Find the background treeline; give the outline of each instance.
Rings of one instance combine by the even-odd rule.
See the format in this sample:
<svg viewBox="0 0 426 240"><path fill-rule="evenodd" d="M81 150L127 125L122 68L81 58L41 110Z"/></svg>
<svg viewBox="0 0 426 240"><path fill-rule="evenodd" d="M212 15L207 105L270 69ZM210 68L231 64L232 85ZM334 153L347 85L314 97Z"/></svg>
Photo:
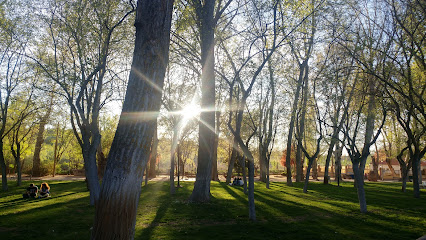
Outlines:
<svg viewBox="0 0 426 240"><path fill-rule="evenodd" d="M416 197L421 179L421 161L426 151L425 133L426 129L426 65L425 58L426 44L426 1L391 1L383 0L361 1L340 0L278 1L236 0L215 2L218 13L214 28L214 46L215 110L215 122L212 127L216 137L212 179L222 174L230 178L235 172L234 165L243 174L253 158L255 171L267 183L270 172L285 173L289 185L294 174L296 181L303 181L318 164L325 165L325 184L329 179L328 167L333 165L338 177L341 165L350 164L356 177L362 182L365 168L371 161L370 150L376 153L371 174L377 174L377 161L398 159L401 169L401 178L405 181L412 170ZM22 173L38 176L59 173L69 173L73 169L85 169L86 176L102 175L118 121L118 116L124 98L134 44L134 15L136 3L132 1L64 0L5 0L0 2L0 68L1 90L0 161L3 189L7 189L7 173L17 173L19 185ZM198 106L201 93L200 23L192 1L174 1L170 52L156 136L153 141L151 160L147 169L151 177L179 166L181 175L194 172L197 166L198 133L197 116L186 120L183 109L192 103ZM151 119L152 113L132 113L129 118ZM359 197L363 198L362 184L357 184ZM347 156L342 164L342 151ZM92 184L91 190L99 188Z"/></svg>

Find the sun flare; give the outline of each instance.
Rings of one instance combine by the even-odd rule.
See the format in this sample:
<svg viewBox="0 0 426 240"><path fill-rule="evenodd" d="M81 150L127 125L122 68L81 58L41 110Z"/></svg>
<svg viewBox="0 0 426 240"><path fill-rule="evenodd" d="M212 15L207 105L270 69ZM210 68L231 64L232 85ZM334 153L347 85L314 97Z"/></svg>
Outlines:
<svg viewBox="0 0 426 240"><path fill-rule="evenodd" d="M180 112L180 113L183 117L183 118L188 120L193 118L197 116L198 116L201 111L201 110L200 106L193 103L189 103L191 104L185 106Z"/></svg>

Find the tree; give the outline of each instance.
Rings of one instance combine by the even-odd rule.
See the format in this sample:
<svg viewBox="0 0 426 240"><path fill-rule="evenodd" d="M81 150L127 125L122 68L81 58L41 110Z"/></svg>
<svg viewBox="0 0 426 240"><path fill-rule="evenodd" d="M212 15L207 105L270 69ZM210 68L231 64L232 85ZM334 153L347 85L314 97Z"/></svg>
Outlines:
<svg viewBox="0 0 426 240"><path fill-rule="evenodd" d="M206 202L210 201L210 185L212 170L212 162L214 151L215 134L214 130L215 122L215 112L211 109L215 109L215 85L214 62L214 31L218 18L214 17L215 0L206 0L202 2L199 0L193 0L192 3L195 10L198 28L200 34L201 56L202 73L201 74L201 106L202 112L200 113L199 132L198 164L197 169L196 179L192 193L190 197L190 202Z"/></svg>
<svg viewBox="0 0 426 240"><path fill-rule="evenodd" d="M148 160L156 120L161 103L161 98L168 57L173 0L138 0L137 4L135 21L136 33L135 45L131 71L129 77L128 85L121 115L109 155L99 200L96 206L95 219L92 235L92 239L133 239L135 230L136 214L144 169ZM153 111L156 114L150 115Z"/></svg>
<svg viewBox="0 0 426 240"><path fill-rule="evenodd" d="M96 160L96 156L101 140L99 125L100 110L111 95L105 93L103 87L108 78L109 71L108 67L111 61L109 57L114 46L118 44L117 37L114 32L134 10L133 6L129 11L128 6L122 7L118 1L99 2L87 0L77 2L57 1L51 2L51 6L47 15L43 11L41 16L46 25L48 34L45 38L47 42L39 42L46 48L39 47L37 53L30 57L58 87L56 93L66 100L70 108L71 124L74 134L81 148L85 167L85 172L90 192L90 204L95 204L99 197L100 188Z"/></svg>
<svg viewBox="0 0 426 240"><path fill-rule="evenodd" d="M0 4L1 21L0 28L0 67L2 70L0 74L1 83L0 88L0 108L1 112L0 119L0 164L2 171L2 191L8 191L7 180L7 172L4 153L4 138L15 128L19 121L12 124L8 124L9 120L9 109L14 92L25 82L24 76L26 71L25 67L25 63L23 55L27 47L27 39L29 35L15 23L20 21L18 18L16 22L12 19L6 18L4 13L3 4Z"/></svg>

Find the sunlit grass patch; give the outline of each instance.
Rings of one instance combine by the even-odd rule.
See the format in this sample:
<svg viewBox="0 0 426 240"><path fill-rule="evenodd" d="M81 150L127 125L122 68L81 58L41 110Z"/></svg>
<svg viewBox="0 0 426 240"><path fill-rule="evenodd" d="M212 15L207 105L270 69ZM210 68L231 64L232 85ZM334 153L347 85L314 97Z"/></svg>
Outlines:
<svg viewBox="0 0 426 240"><path fill-rule="evenodd" d="M340 188L333 183L327 186L319 182L310 182L308 194L303 193L303 183L295 183L291 188L284 183L271 183L270 189L266 189L265 184L256 181L255 188L255 197L257 222L248 221L248 201L242 187L229 186L224 183L212 182L211 187L212 200L208 204L191 204L188 200L193 188L193 182L182 182L175 195L169 195L169 182L149 182L148 186L143 186L137 215L135 239L415 239L426 234L426 192L422 189L422 198L414 200L411 189L404 193L400 192L400 183L373 183L367 182L365 186L369 213L365 214L360 213L355 189L352 183L344 182ZM63 182L49 182L52 188L52 198L24 200L21 194L30 182L25 182L22 187L15 187L11 182L9 191L0 195L0 239L89 239L94 217L94 207L89 205L89 194L83 181Z"/></svg>

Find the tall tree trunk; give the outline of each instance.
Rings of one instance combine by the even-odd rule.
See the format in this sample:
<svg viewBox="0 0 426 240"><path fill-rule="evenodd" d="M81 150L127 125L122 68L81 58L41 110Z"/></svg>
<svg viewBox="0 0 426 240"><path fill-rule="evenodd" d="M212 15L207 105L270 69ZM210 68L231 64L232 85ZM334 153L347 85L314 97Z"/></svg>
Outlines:
<svg viewBox="0 0 426 240"><path fill-rule="evenodd" d="M231 150L231 155L229 161L228 169L226 179L226 184L229 184L231 182L233 169L235 162L235 160L237 156L237 152L236 147L238 143L237 142L234 136L232 151Z"/></svg>
<svg viewBox="0 0 426 240"><path fill-rule="evenodd" d="M97 153L97 160L98 166L97 164L98 178L101 179L102 179L105 171L107 160L107 159L104 154L102 150L102 143L100 142L98 146Z"/></svg>
<svg viewBox="0 0 426 240"><path fill-rule="evenodd" d="M318 166L317 159L314 159L313 161L313 165L312 169L313 173L312 176L313 174L313 178L314 180L318 180Z"/></svg>
<svg viewBox="0 0 426 240"><path fill-rule="evenodd" d="M214 61L214 30L215 26L213 17L215 5L215 0L206 0L202 2L197 0L195 4L195 9L199 23L201 44L201 63L202 67L201 82L201 109L215 109L215 84ZM196 179L192 193L190 197L190 202L206 202L210 201L210 185L212 170L212 163L214 151L215 132L211 129L215 129L215 115L214 111L203 111L200 113L199 130L199 137L198 160Z"/></svg>
<svg viewBox="0 0 426 240"><path fill-rule="evenodd" d="M21 157L20 159L21 154L20 143L18 142L16 142L16 151L13 147L13 142L11 146L11 151L15 161L15 167L17 174L17 186L21 186L22 180L22 172ZM16 141L18 141L17 139Z"/></svg>
<svg viewBox="0 0 426 240"><path fill-rule="evenodd" d="M217 181L219 181L218 172L218 165L217 161L218 149L219 138L220 128L220 118L221 114L220 111L216 111L216 127L215 134L214 149L212 165L212 180Z"/></svg>
<svg viewBox="0 0 426 240"><path fill-rule="evenodd" d="M3 142L1 138L0 141L0 164L2 172L2 189L3 191L7 191L8 190L7 179L7 172L6 165L3 152Z"/></svg>
<svg viewBox="0 0 426 240"><path fill-rule="evenodd" d="M244 193L247 194L247 176L246 172L247 174L246 167L246 157L244 156L240 156L240 162L242 170L243 180L244 185L243 183L243 185Z"/></svg>
<svg viewBox="0 0 426 240"><path fill-rule="evenodd" d="M44 140L44 135L45 127L47 123L50 116L51 110L51 108L49 108L46 113L41 119L38 130L34 151L33 159L32 176L36 177L40 177L41 175L40 169L41 165L40 154Z"/></svg>
<svg viewBox="0 0 426 240"><path fill-rule="evenodd" d="M292 107L291 116L287 140L287 153L290 153L286 155L287 183L288 187L292 185L291 161L290 157L291 157L291 149L292 137L293 137L296 113L299 97L300 91L303 81L304 71L300 71L299 77L293 102ZM300 66L300 69L304 69L304 65L306 64L307 66L307 62L304 61Z"/></svg>
<svg viewBox="0 0 426 240"><path fill-rule="evenodd" d="M416 149L412 158L413 158L412 163L413 184L413 189L414 197L416 198L420 198L420 189L419 185L420 183L421 177L419 178L420 171L419 171L421 159L420 155Z"/></svg>
<svg viewBox="0 0 426 240"><path fill-rule="evenodd" d="M336 143L336 140L333 136L330 141L330 144L327 153L325 164L324 174L324 178L323 183L327 185L330 179L329 174L329 167L331 159L333 152L334 147ZM334 134L333 135L334 137Z"/></svg>
<svg viewBox="0 0 426 240"><path fill-rule="evenodd" d="M154 129L154 134L152 143L151 147L149 164L149 168L148 177L153 178L157 177L156 176L156 163L158 152L158 144L159 140L158 139L157 120Z"/></svg>
<svg viewBox="0 0 426 240"><path fill-rule="evenodd" d="M340 146L339 142L336 143L335 158L335 181L337 181L339 187L342 179L341 174L342 165L341 164L341 159L343 147L344 146Z"/></svg>
<svg viewBox="0 0 426 240"><path fill-rule="evenodd" d="M54 162L53 167L53 171L52 176L55 177L56 169L56 164L58 160L57 158L58 154L58 146L59 130L59 123L58 121L56 132L55 142L54 149L54 159L53 157Z"/></svg>
<svg viewBox="0 0 426 240"><path fill-rule="evenodd" d="M305 179L303 191L305 193L307 193L308 185L310 176L310 172L312 168L312 166L314 162L313 158L308 160L308 165L307 167Z"/></svg>
<svg viewBox="0 0 426 240"><path fill-rule="evenodd" d="M174 179L175 177L174 173L175 169L175 161L176 151L178 144L178 131L179 133L178 126L178 121L175 121L171 147L171 151L170 156L171 156L170 163L171 161L170 170L170 194L175 194L176 190L174 183Z"/></svg>
<svg viewBox="0 0 426 240"><path fill-rule="evenodd" d="M248 189L249 215L249 219L253 221L256 221L256 219L255 205L254 198L254 158L253 160L252 158L248 160L248 165L249 183Z"/></svg>
<svg viewBox="0 0 426 240"><path fill-rule="evenodd" d="M302 93L303 91L302 101L300 122L299 127L300 125L300 130L301 138L304 138L305 126L306 115L307 105L308 96L309 80L308 74L309 70L309 67L307 63L301 71L304 71L303 84L303 88ZM296 152L296 182L300 182L302 181L303 169L303 160L302 160L304 157L302 151L302 142L298 141Z"/></svg>
<svg viewBox="0 0 426 240"><path fill-rule="evenodd" d="M367 211L366 197L364 187L363 177L363 173L364 172L360 171L359 163L358 162L354 162L352 166L353 166L354 175L356 188L357 189L358 199L359 200L360 208L361 213L366 213Z"/></svg>
<svg viewBox="0 0 426 240"><path fill-rule="evenodd" d="M92 239L134 239L137 207L139 202L143 172L142 172L148 160L155 124L155 119L147 118L141 119L137 113L146 112L159 112L166 67L168 63L168 58L173 0L138 0L137 4L135 24L136 32L135 45L131 70L128 85L121 115L110 151L99 200L96 205L95 218L92 235Z"/></svg>

